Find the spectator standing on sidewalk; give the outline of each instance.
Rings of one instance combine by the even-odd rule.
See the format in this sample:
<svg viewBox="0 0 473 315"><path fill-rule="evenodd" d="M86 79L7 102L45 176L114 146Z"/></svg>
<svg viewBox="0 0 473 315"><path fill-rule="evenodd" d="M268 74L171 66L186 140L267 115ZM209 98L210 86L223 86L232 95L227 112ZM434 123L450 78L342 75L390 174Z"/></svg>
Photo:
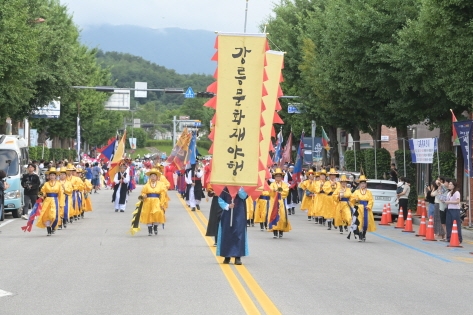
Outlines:
<svg viewBox="0 0 473 315"><path fill-rule="evenodd" d="M91 170L92 176L91 182L95 193L97 193L97 189L101 190L100 189L100 176L102 172L102 169L99 167L98 162L95 162L95 164L92 168Z"/></svg>
<svg viewBox="0 0 473 315"><path fill-rule="evenodd" d="M453 180L451 180L448 185L448 188L450 191L447 196L447 200L443 202L447 205L446 212L446 228L447 234L446 241L450 242L451 235L454 221L456 221L458 232L459 242L462 243L461 219L460 214L460 202L461 198L457 182Z"/></svg>
<svg viewBox="0 0 473 315"><path fill-rule="evenodd" d="M435 207L435 193L439 187L436 185L436 181L433 181L430 186L428 185L427 184L424 190L424 194L428 203L428 208L427 219L431 217L434 217Z"/></svg>
<svg viewBox="0 0 473 315"><path fill-rule="evenodd" d="M399 212L402 207L403 213L403 217L407 219L408 207L408 200L410 192L410 181L405 177L400 177L398 185L398 189L402 187L402 191L397 194L397 197L399 201Z"/></svg>
<svg viewBox="0 0 473 315"><path fill-rule="evenodd" d="M36 168L35 165L30 163L28 166L28 173L23 174L21 181L21 185L24 189L24 204L22 212L22 218L26 220L28 219L28 210L30 206L33 207L37 199L40 185L40 181L39 177L35 172Z"/></svg>

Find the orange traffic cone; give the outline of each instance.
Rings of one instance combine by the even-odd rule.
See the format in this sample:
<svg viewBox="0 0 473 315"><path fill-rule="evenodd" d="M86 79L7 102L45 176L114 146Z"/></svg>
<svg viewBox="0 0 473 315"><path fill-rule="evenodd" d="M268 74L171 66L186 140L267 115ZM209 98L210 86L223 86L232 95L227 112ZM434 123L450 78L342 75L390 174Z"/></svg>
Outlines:
<svg viewBox="0 0 473 315"><path fill-rule="evenodd" d="M422 207L421 199L418 199L417 207L416 209L416 213L418 213L420 215Z"/></svg>
<svg viewBox="0 0 473 315"><path fill-rule="evenodd" d="M406 221L406 225L404 230L401 231L404 232L414 233L412 223L412 215L411 210L408 210L408 216Z"/></svg>
<svg viewBox="0 0 473 315"><path fill-rule="evenodd" d="M398 217L397 224L395 228L398 229L403 229L404 227L403 209L402 207L401 207L399 211Z"/></svg>
<svg viewBox="0 0 473 315"><path fill-rule="evenodd" d="M429 221L427 227L426 234L426 238L425 238L422 240L429 241L437 241L435 238L434 233L434 229L433 218L434 217L430 216Z"/></svg>
<svg viewBox="0 0 473 315"><path fill-rule="evenodd" d="M391 225L388 223L387 212L386 205L384 205L383 208L382 216L381 221L379 224L380 225L389 225L387 226Z"/></svg>
<svg viewBox="0 0 473 315"><path fill-rule="evenodd" d="M425 212L423 211L419 228L418 234L415 235L417 236L426 236L426 225Z"/></svg>
<svg viewBox="0 0 473 315"><path fill-rule="evenodd" d="M453 222L453 226L450 238L450 242L448 246L447 244L447 247L464 247L460 245L458 234L457 225L457 223L455 219Z"/></svg>
<svg viewBox="0 0 473 315"><path fill-rule="evenodd" d="M390 223L393 223L392 218L391 208L390 203L388 203L387 208L387 217L388 221L386 222Z"/></svg>

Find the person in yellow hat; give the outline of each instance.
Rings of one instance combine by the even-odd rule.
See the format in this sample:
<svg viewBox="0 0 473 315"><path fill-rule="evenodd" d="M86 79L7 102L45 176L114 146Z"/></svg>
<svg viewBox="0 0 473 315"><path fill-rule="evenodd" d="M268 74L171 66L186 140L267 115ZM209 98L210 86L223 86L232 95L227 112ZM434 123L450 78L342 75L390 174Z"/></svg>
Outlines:
<svg viewBox="0 0 473 315"><path fill-rule="evenodd" d="M337 180L337 178L338 172L334 169L336 168L331 168L328 174L329 174L329 178L330 190L327 194L328 197L326 201L326 206L324 210L324 216L327 221L328 226L328 230L331 230L333 221L336 213L336 205L331 197L332 197L336 190L340 188L340 184Z"/></svg>
<svg viewBox="0 0 473 315"><path fill-rule="evenodd" d="M259 224L261 231L263 231L268 228L268 224L267 217L269 205L269 191L264 190L261 194L256 202L255 208L254 219L255 217L254 222Z"/></svg>
<svg viewBox="0 0 473 315"><path fill-rule="evenodd" d="M274 182L270 183L270 201L269 210L267 216L268 226L270 231L273 231L273 238L283 238L283 232L289 232L292 228L290 223L288 219L288 210L285 205L285 199L289 193L289 186L282 180L284 175L284 174L280 168L277 168L273 174L274 178Z"/></svg>
<svg viewBox="0 0 473 315"><path fill-rule="evenodd" d="M315 205L314 215L316 219L316 223L325 225L324 217L326 208L333 205L333 200L328 195L332 190L330 182L326 179L327 173L325 169L322 169L319 174L319 180L316 186L315 192L317 195L317 199Z"/></svg>
<svg viewBox="0 0 473 315"><path fill-rule="evenodd" d="M81 215L82 219L84 216L84 212L88 212L93 211L92 201L91 200L90 195L92 192L94 186L92 185L91 180L86 178L85 175L86 171L82 168L81 178L83 182L82 189L82 203L83 205Z"/></svg>
<svg viewBox="0 0 473 315"><path fill-rule="evenodd" d="M36 226L40 228L47 228L47 236L51 236L56 228L58 223L59 213L59 200L62 194L62 187L57 179L58 172L54 166L44 173L48 175L49 179L43 186L40 193L44 199L43 199L41 212Z"/></svg>
<svg viewBox="0 0 473 315"><path fill-rule="evenodd" d="M63 193L60 199L59 205L60 207L60 218L59 229L62 229L62 227L67 228L67 222L69 222L70 215L72 211L72 198L73 188L71 184L67 179L67 168L63 166L59 171L60 175L59 176L59 182L62 187Z"/></svg>
<svg viewBox="0 0 473 315"><path fill-rule="evenodd" d="M359 212L358 218L360 223L359 224L360 237L359 240L364 242L366 239L366 232L372 232L376 231L376 227L372 210L373 205L374 201L372 194L367 188L367 180L365 175L360 175L359 180L359 188L352 194L351 198L352 202L359 204L358 212Z"/></svg>
<svg viewBox="0 0 473 315"><path fill-rule="evenodd" d="M335 211L334 224L339 227L340 234L343 234L343 227L347 232L347 227L351 224L352 220L351 214L353 205L350 199L352 194L350 189L347 185L349 181L345 174L340 177L340 185L334 193L333 196L336 206Z"/></svg>
<svg viewBox="0 0 473 315"><path fill-rule="evenodd" d="M114 186L114 191L112 197L112 204L114 202L115 212L121 211L119 212L125 212L127 202L128 190L128 184L130 180L130 176L127 172L127 166L123 161L119 166L119 172L116 173L113 180Z"/></svg>
<svg viewBox="0 0 473 315"><path fill-rule="evenodd" d="M153 168L145 174L150 178L146 185L142 188L141 197L144 200L140 217L140 223L148 225L148 235L152 236L154 227L154 235L158 234L158 224L164 224L166 220L164 210L162 206L165 201L165 197L167 193L167 187L163 182L158 180L158 176L162 175L159 169Z"/></svg>
<svg viewBox="0 0 473 315"><path fill-rule="evenodd" d="M72 206L70 214L70 218L69 223L73 223L73 221L77 221L80 214L82 205L81 206L80 190L82 186L82 182L76 175L76 170L73 165L69 163L66 169L67 174L66 179L71 185L73 189L72 196Z"/></svg>
<svg viewBox="0 0 473 315"><path fill-rule="evenodd" d="M315 187L314 172L311 168L310 170L306 172L306 176L309 178L302 182L301 182L299 186L303 191L303 197L301 205L301 210L303 211L307 211L308 219L310 222L313 214L315 202L314 203L315 193Z"/></svg>

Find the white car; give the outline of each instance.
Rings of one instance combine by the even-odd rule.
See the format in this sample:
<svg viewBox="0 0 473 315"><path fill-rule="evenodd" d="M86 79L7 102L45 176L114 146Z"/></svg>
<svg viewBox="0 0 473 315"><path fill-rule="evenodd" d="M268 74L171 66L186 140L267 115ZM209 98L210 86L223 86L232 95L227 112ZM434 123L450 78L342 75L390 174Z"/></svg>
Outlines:
<svg viewBox="0 0 473 315"><path fill-rule="evenodd" d="M384 205L390 204L393 219L397 218L398 214L397 197L396 191L397 185L394 181L369 179L367 181L367 187L371 192L373 196L374 202L373 208L372 210L374 215L382 215Z"/></svg>

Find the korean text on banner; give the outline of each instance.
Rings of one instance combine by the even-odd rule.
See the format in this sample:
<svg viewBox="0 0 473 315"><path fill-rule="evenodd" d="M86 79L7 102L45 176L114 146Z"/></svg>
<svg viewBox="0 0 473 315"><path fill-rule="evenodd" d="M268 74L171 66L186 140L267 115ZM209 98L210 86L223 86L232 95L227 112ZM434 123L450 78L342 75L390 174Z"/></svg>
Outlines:
<svg viewBox="0 0 473 315"><path fill-rule="evenodd" d="M437 138L423 138L421 139L409 139L409 145L411 153L412 163L432 164L433 160L434 152L436 151L437 143Z"/></svg>
<svg viewBox="0 0 473 315"><path fill-rule="evenodd" d="M271 134L275 115L277 115L275 112L279 106L278 94L280 90L281 72L284 60L284 54L285 53L271 50L266 52L266 59L267 63L266 68L266 72L268 76L268 80L264 82L265 88L266 86L267 95L262 98L265 105L265 109L262 113L262 117L265 123L261 130L263 138L260 144L260 161L264 166L269 167L268 162L270 157L269 154L271 143ZM260 182L266 182L266 176L267 170L259 170Z"/></svg>
<svg viewBox="0 0 473 315"><path fill-rule="evenodd" d="M473 121L462 121L458 122L454 122L453 124L456 131L461 148L464 161L464 171L467 175L470 169L470 177L473 177L473 171L471 153L472 153L470 149L471 147L473 132L472 134L473 125Z"/></svg>
<svg viewBox="0 0 473 315"><path fill-rule="evenodd" d="M227 186L232 193L230 186L237 187L255 188L258 184L260 130L261 122L261 110L263 90L265 54L267 43L265 34L219 34L217 39L218 43L218 54L216 112L215 116L216 122L214 132L212 172L210 181L213 186L218 185L222 187Z"/></svg>

